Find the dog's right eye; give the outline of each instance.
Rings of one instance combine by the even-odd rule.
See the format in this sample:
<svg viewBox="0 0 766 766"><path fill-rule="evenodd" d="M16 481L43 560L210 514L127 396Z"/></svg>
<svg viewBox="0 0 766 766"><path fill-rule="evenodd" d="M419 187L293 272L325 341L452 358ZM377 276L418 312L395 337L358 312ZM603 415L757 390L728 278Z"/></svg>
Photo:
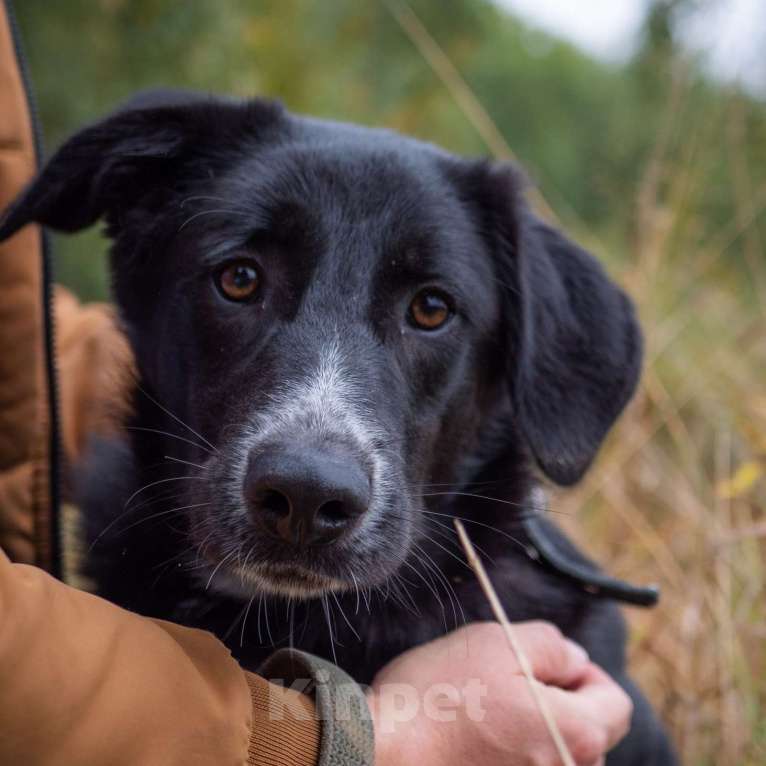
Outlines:
<svg viewBox="0 0 766 766"><path fill-rule="evenodd" d="M257 268L252 262L244 260L237 260L226 265L216 273L216 284L223 297L233 302L243 302L252 298L257 291L260 282Z"/></svg>
<svg viewBox="0 0 766 766"><path fill-rule="evenodd" d="M420 330L433 331L442 327L451 318L452 310L448 297L442 291L432 288L427 288L420 291L413 299L409 308L408 317L411 324Z"/></svg>

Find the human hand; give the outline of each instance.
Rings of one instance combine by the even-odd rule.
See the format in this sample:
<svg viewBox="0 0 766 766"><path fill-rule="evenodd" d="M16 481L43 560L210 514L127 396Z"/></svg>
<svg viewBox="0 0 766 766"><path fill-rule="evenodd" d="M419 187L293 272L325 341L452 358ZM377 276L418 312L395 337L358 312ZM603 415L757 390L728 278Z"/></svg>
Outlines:
<svg viewBox="0 0 766 766"><path fill-rule="evenodd" d="M561 762L552 740L502 628L494 622L470 624L432 642L406 652L383 668L374 680L368 696L376 734L376 764L417 763L421 766L478 763L483 766L535 764L552 766ZM555 626L540 621L515 624L516 634L566 743L578 766L602 765L604 756L628 731L633 708L629 697L606 673L589 661L584 649L563 637Z"/></svg>

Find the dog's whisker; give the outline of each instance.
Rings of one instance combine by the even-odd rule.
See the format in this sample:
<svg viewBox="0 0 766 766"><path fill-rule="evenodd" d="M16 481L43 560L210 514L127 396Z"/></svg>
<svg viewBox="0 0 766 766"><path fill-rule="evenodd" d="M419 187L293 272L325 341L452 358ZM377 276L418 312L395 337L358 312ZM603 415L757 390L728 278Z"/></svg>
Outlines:
<svg viewBox="0 0 766 766"><path fill-rule="evenodd" d="M361 589L362 597L368 614L371 614L371 590L368 586Z"/></svg>
<svg viewBox="0 0 766 766"><path fill-rule="evenodd" d="M235 549L221 559L213 570L207 582L205 588L205 592L209 589L214 577L219 570L227 560L231 558L236 552L237 549Z"/></svg>
<svg viewBox="0 0 766 766"><path fill-rule="evenodd" d="M437 547L447 554L462 565L468 568L470 568L466 561L440 543L428 534L423 533L423 537Z"/></svg>
<svg viewBox="0 0 766 766"><path fill-rule="evenodd" d="M425 570L431 576L435 577L436 584L442 587L449 601L451 610L453 617L453 624L456 628L458 624L458 611L455 600L456 596L454 590L444 574L440 570L438 566L432 561L422 561ZM444 616L445 626L445 632L449 631L446 622L446 609Z"/></svg>
<svg viewBox="0 0 766 766"><path fill-rule="evenodd" d="M243 617L246 612L247 608L247 603L239 611L231 622L228 628L222 634L221 640L224 644L227 642L229 637L232 633L237 625Z"/></svg>
<svg viewBox="0 0 766 766"><path fill-rule="evenodd" d="M88 547L86 554L90 554L98 543L110 529L128 514L137 512L141 508L147 507L162 501L171 501L183 496L186 493L178 493L167 496L154 497L130 508L125 509L113 519L101 530Z"/></svg>
<svg viewBox="0 0 766 766"><path fill-rule="evenodd" d="M432 529L435 533L440 535L441 538L451 544L455 544L456 542L452 535L448 534L448 530L447 525L436 519L425 517L421 521L433 525ZM457 550L460 550L459 546Z"/></svg>
<svg viewBox="0 0 766 766"><path fill-rule="evenodd" d="M250 548L241 566L242 574L244 579L244 574L247 570L248 562L251 556L255 549L254 545L250 547Z"/></svg>
<svg viewBox="0 0 766 766"><path fill-rule="evenodd" d="M468 482L422 482L417 485L422 488L428 488L451 487L458 491L473 487L487 486L514 483L519 480L515 477L507 477L498 479ZM527 505L524 503L517 503L520 505Z"/></svg>
<svg viewBox="0 0 766 766"><path fill-rule="evenodd" d="M446 623L446 611L445 606L437 590L432 583L427 580L424 574L408 561L403 564L413 571L423 582L428 590L433 596L439 605L445 622L445 632L447 628Z"/></svg>
<svg viewBox="0 0 766 766"><path fill-rule="evenodd" d="M142 518L124 528L119 530L118 534L123 534L133 528L154 519L186 510L199 507L210 505L210 502L188 505L161 511Z"/></svg>
<svg viewBox="0 0 766 766"><path fill-rule="evenodd" d="M264 595L260 593L259 597L257 615L257 633L259 645L263 645L263 639L261 629L261 612L263 605L264 599Z"/></svg>
<svg viewBox="0 0 766 766"><path fill-rule="evenodd" d="M125 502L124 507L127 510L132 500L140 494L149 489L155 486L173 481L192 480L199 480L205 477L184 475L177 477L171 477L158 480L147 484L136 490Z"/></svg>
<svg viewBox="0 0 766 766"><path fill-rule="evenodd" d="M146 390L136 383L136 388L153 403L158 407L166 414L172 418L200 440L212 450L218 452L217 448L203 436L182 419L167 408L150 395Z"/></svg>
<svg viewBox="0 0 766 766"><path fill-rule="evenodd" d="M412 608L414 615L419 616L421 615L420 611L410 592L408 585L414 587L413 583L410 583L398 572L393 575L393 581L397 591L401 592L406 600L408 601Z"/></svg>
<svg viewBox="0 0 766 766"><path fill-rule="evenodd" d="M328 594L327 598L327 602L329 610L330 620L332 625L335 642L337 646L343 648L344 644L340 640L336 622L335 612L331 603Z"/></svg>
<svg viewBox="0 0 766 766"><path fill-rule="evenodd" d="M147 432L165 436L179 440L211 454L213 454L213 450L209 449L203 445L199 444L192 440L164 430L140 426L125 426L126 430L142 432Z"/></svg>
<svg viewBox="0 0 766 766"><path fill-rule="evenodd" d="M207 470L207 466L189 461L185 460L173 456L163 455L164 459L170 461L198 468L202 470Z"/></svg>
<svg viewBox="0 0 766 766"><path fill-rule="evenodd" d="M150 587L151 589L155 588L161 579L173 565L176 562L177 566L181 566L181 559L193 550L193 546L191 546L157 564L152 567L152 571L159 571L156 577L153 581Z"/></svg>
<svg viewBox="0 0 766 766"><path fill-rule="evenodd" d="M439 592L439 588L440 584L438 579L435 579L433 574L425 562L416 559L416 563L420 563L423 570L422 572L415 567L416 570L424 580L425 580L432 585L437 603L439 604L442 615L442 621L445 633L449 631L447 620L447 610L443 600Z"/></svg>
<svg viewBox="0 0 766 766"><path fill-rule="evenodd" d="M455 496L472 498L501 503L502 504L524 509L532 513L545 511L551 513L558 513L547 507L536 506L526 502L516 502L481 494L462 491L440 491L438 492L429 492L420 494L424 497Z"/></svg>
<svg viewBox="0 0 766 766"><path fill-rule="evenodd" d="M402 599L394 589L394 584L391 577L386 580L385 587L385 592L383 595L383 602L393 601L397 605L405 609L406 611L410 611L408 605L402 602Z"/></svg>
<svg viewBox="0 0 766 766"><path fill-rule="evenodd" d="M422 513L430 515L444 517L450 519L457 519L465 523L474 524L495 532L505 537L523 549L528 555L529 551L528 546L521 541L500 528L481 522L471 519L450 514L440 513L432 511L423 510Z"/></svg>
<svg viewBox="0 0 766 766"><path fill-rule="evenodd" d="M411 596L405 598L404 591L406 590L397 580L395 574L391 579L391 589L390 596L392 601L414 617L420 617L421 615L417 607L412 604Z"/></svg>
<svg viewBox="0 0 766 766"><path fill-rule="evenodd" d="M425 558L424 565L431 569L437 577L437 580L441 582L449 599L453 613L455 627L458 627L458 622L456 604L460 611L464 624L466 621L465 614L461 603L452 585L447 577L435 561L421 545L415 543L413 547L421 553Z"/></svg>
<svg viewBox="0 0 766 766"><path fill-rule="evenodd" d="M168 567L175 563L182 567L183 563L183 559L187 556L195 551L196 547L195 545L191 545L186 548L153 566L152 569L159 569L162 567Z"/></svg>
<svg viewBox="0 0 766 766"><path fill-rule="evenodd" d="M442 492L421 494L421 497L448 495L464 496L470 498L474 498L486 501L498 503L520 509L520 512L515 513L510 517L511 521L516 522L541 514L551 514L561 516L568 516L569 514L565 511L557 510L547 506L537 505L527 502L515 502L491 496L465 492Z"/></svg>
<svg viewBox="0 0 766 766"><path fill-rule="evenodd" d="M264 599L264 620L266 628L267 637L271 646L274 647L275 643L272 635L268 609L269 605L268 599Z"/></svg>
<svg viewBox="0 0 766 766"><path fill-rule="evenodd" d="M360 590L358 582L356 577L353 572L353 570L349 570L349 574L352 580L354 585L356 598L355 609L355 614L359 614L360 600Z"/></svg>
<svg viewBox="0 0 766 766"><path fill-rule="evenodd" d="M239 646L243 648L244 642L244 637L246 628L247 620L255 595L253 595L249 600L245 612L240 633L240 639Z"/></svg>
<svg viewBox="0 0 766 766"><path fill-rule="evenodd" d="M459 548L459 542L456 536L456 531L452 526L431 518L424 518L423 521L436 525L432 530L438 533L445 539ZM491 564L495 564L494 558L478 545L473 543L475 549L488 560Z"/></svg>
<svg viewBox="0 0 766 766"><path fill-rule="evenodd" d="M210 543L210 539L213 535L215 533L215 529L211 529L199 544L196 549L195 560L195 565L205 561L207 547Z"/></svg>
<svg viewBox="0 0 766 766"><path fill-rule="evenodd" d="M358 641L362 641L361 640L360 636L347 617L337 596L334 592L329 593L333 598L337 606L342 618Z"/></svg>
<svg viewBox="0 0 766 766"><path fill-rule="evenodd" d="M328 630L329 634L331 651L333 657L333 661L337 666L337 658L334 639L329 610L329 603L326 595L323 595L321 599L322 606Z"/></svg>
<svg viewBox="0 0 766 766"><path fill-rule="evenodd" d="M134 513L143 508L162 502L168 502L176 500L186 495L186 491L176 492L171 492L166 493L162 492L155 495L137 504L133 504L130 508L125 510L121 515L125 515L125 513Z"/></svg>

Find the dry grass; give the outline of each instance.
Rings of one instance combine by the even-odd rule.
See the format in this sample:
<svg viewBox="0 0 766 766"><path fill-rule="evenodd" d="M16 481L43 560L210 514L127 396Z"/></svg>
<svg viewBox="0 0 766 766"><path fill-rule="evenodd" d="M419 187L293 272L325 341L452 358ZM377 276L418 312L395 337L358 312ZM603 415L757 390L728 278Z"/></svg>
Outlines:
<svg viewBox="0 0 766 766"><path fill-rule="evenodd" d="M743 345L709 339L692 358L686 357L686 384L680 388L670 385L661 358L649 365L643 390L611 440L596 469L577 491L555 499L554 507L572 516L566 525L609 570L634 581L660 581L664 593L659 607L651 611L629 610L632 629L631 667L673 732L685 764L761 764L766 762L766 595L764 591L766 560L766 499L762 480L757 479L766 449L766 397L753 395L756 361L766 370L766 343L745 352L743 340L756 334L751 326L738 333ZM708 298L725 314L729 304L723 297ZM763 320L755 319L763 338Z"/></svg>
<svg viewBox="0 0 766 766"><path fill-rule="evenodd" d="M631 670L669 726L684 765L754 766L766 763L766 252L754 225L766 208L766 183L756 181L741 148L746 123L743 102L734 95L718 114L696 115L688 108L689 82L681 68L670 81L666 113L644 176L636 185L631 263L618 277L636 300L648 341L642 388L611 436L591 473L576 490L552 495L551 505L571 535L612 573L637 582L659 582L664 596L654 610L629 609ZM492 151L503 157L511 152L495 127L454 67L403 1L388 4L403 30L456 99ZM723 227L710 227L701 212L710 163L723 159L729 171L733 220ZM755 298L744 298L744 281L754 287ZM746 263L748 274L735 273L740 263ZM589 234L570 219L582 239ZM600 243L591 236L590 245L599 253Z"/></svg>
<svg viewBox="0 0 766 766"><path fill-rule="evenodd" d="M659 607L653 611L628 610L632 628L631 667L670 727L685 764L766 764L766 360L766 316L761 289L751 303L743 299L743 281L734 274L733 261L745 259L753 285L766 285L766 260L753 223L763 211L764 194L755 194L735 139L728 147L736 216L725 230L705 231L705 222L694 214L703 185L705 146L709 148L718 124L735 125L740 104L734 98L705 131L692 134L692 147L683 152L673 138L663 135L637 194L633 267L621 276L638 304L647 340L647 360L640 392L616 429L595 468L577 490L556 496L552 506L566 514L569 531L610 571L635 581L660 581L664 593ZM668 125L684 118L677 92L670 97Z"/></svg>
<svg viewBox="0 0 766 766"><path fill-rule="evenodd" d="M662 264L663 256L642 250L634 289L648 338L648 360L640 393L617 428L593 472L576 491L556 498L554 508L571 515L568 526L609 570L633 580L658 580L664 589L661 605L650 613L630 612L633 635L631 666L670 725L686 764L763 764L766 760L766 487L763 479L766 456L766 321L759 309L743 307L729 285L710 281L674 306L664 295L675 285L686 285L700 252L692 248L651 275L639 270L652 257Z"/></svg>

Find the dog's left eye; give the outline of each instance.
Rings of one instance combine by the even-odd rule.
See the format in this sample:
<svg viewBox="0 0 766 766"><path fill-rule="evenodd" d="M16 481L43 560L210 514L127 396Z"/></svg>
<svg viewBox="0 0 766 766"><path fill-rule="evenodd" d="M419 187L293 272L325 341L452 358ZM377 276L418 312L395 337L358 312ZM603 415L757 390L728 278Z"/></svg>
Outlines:
<svg viewBox="0 0 766 766"><path fill-rule="evenodd" d="M233 302L244 302L253 297L257 291L260 282L257 268L251 261L239 260L229 263L216 273L216 284L223 297Z"/></svg>
<svg viewBox="0 0 766 766"><path fill-rule="evenodd" d="M417 293L410 304L408 315L410 323L419 329L432 331L440 328L449 320L453 313L451 304L448 297L438 289L426 288Z"/></svg>

